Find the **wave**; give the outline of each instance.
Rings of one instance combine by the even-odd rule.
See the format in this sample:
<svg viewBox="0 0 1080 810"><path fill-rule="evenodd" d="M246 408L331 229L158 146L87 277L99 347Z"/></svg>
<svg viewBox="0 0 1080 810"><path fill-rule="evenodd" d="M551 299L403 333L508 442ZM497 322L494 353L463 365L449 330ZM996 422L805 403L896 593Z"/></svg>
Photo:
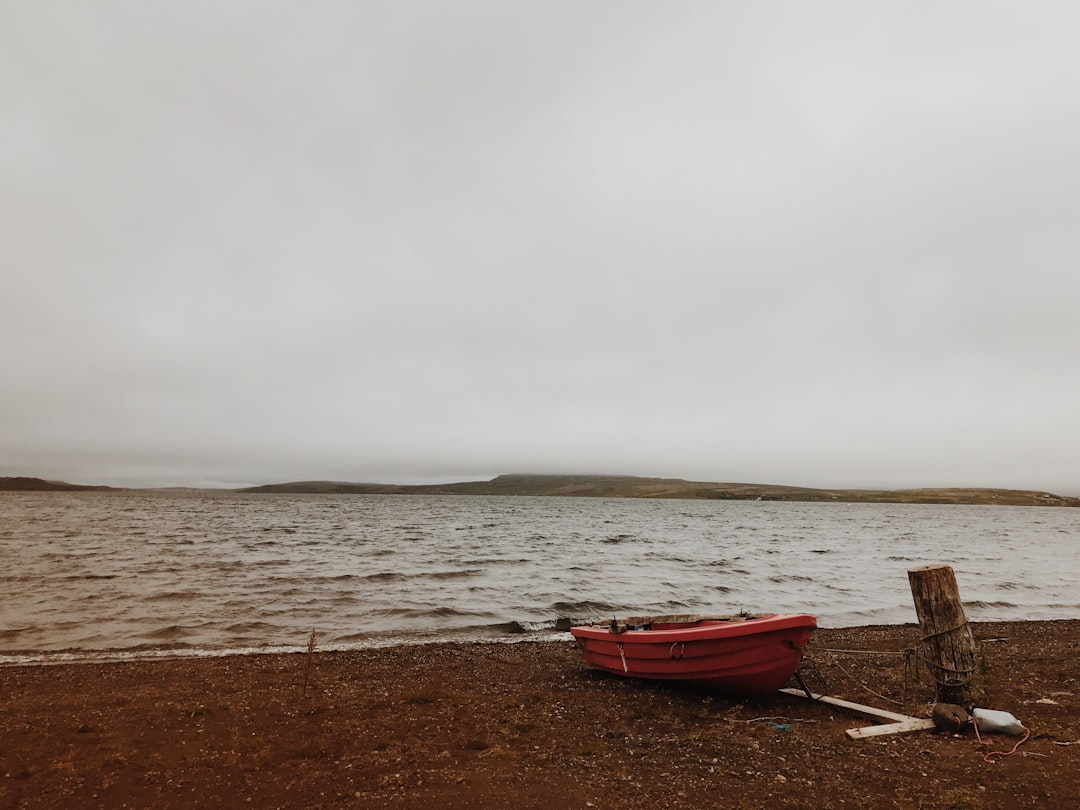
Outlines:
<svg viewBox="0 0 1080 810"><path fill-rule="evenodd" d="M461 570L451 570L423 573L415 575L414 576L437 580L446 580L467 578L483 574L485 572L481 569L463 569Z"/></svg>
<svg viewBox="0 0 1080 810"><path fill-rule="evenodd" d="M473 618L483 618L494 619L498 617L488 611L467 610L445 605L434 607L423 606L413 607L402 607L386 608L372 612L373 616L388 618L424 619Z"/></svg>
<svg viewBox="0 0 1080 810"><path fill-rule="evenodd" d="M895 623L897 615L911 616L914 612L913 607L896 605L849 611L842 617L845 621L851 621L846 617L856 617L861 620L856 624ZM900 623L911 623L910 619ZM872 621L860 621L866 619Z"/></svg>
<svg viewBox="0 0 1080 810"><path fill-rule="evenodd" d="M483 569L470 568L468 569L450 570L408 573L388 571L365 575L344 575L327 579L337 581L341 580L354 579L370 582L402 582L412 580L451 580L471 578L483 574ZM305 580L317 581L321 578L305 578Z"/></svg>
<svg viewBox="0 0 1080 810"><path fill-rule="evenodd" d="M278 625L260 621L250 621L248 622L238 622L227 625L224 629L228 632L240 635L247 635L255 633L281 630Z"/></svg>
<svg viewBox="0 0 1080 810"><path fill-rule="evenodd" d="M185 627L176 624L164 626L150 631L140 633L140 637L160 641L170 641L191 636L192 634L191 630Z"/></svg>
<svg viewBox="0 0 1080 810"><path fill-rule="evenodd" d="M995 601L973 600L971 601L963 601L962 603L965 609L977 610L1002 608L1009 609L1021 607L1014 603L1006 601Z"/></svg>
<svg viewBox="0 0 1080 810"><path fill-rule="evenodd" d="M557 601L549 605L549 609L559 616L570 616L575 618L579 617L603 615L618 611L618 607L610 603L596 601L584 600L582 601Z"/></svg>
<svg viewBox="0 0 1080 810"><path fill-rule="evenodd" d="M1021 583L1013 581L1006 581L997 584L995 587L1001 590L1033 590L1038 591L1043 589L1040 586L1029 583Z"/></svg>
<svg viewBox="0 0 1080 810"><path fill-rule="evenodd" d="M145 597L147 601L152 602L185 601L197 598L201 596L200 592L192 590L185 590L181 591L168 591L158 592Z"/></svg>
<svg viewBox="0 0 1080 810"><path fill-rule="evenodd" d="M409 578L408 575L398 572L381 572L360 577L362 580L372 582L392 582L403 581Z"/></svg>

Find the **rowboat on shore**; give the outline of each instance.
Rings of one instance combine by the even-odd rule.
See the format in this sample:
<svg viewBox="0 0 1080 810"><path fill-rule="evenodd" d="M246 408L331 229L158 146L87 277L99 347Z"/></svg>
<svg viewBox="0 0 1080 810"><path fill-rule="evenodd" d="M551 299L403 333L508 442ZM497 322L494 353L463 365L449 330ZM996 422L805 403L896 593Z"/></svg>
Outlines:
<svg viewBox="0 0 1080 810"><path fill-rule="evenodd" d="M725 617L677 616L639 617L571 627L571 631L587 665L621 676L693 684L725 692L744 694L765 694L780 689L797 670L812 632L817 626L815 617L807 614L739 614Z"/></svg>

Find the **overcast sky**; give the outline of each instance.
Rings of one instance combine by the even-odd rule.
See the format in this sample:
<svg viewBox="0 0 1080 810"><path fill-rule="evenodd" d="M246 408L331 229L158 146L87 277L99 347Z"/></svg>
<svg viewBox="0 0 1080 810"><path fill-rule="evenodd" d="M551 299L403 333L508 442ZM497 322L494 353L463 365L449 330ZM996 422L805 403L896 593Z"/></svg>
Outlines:
<svg viewBox="0 0 1080 810"><path fill-rule="evenodd" d="M392 482L474 480L505 472L593 472L819 486L1000 486L1080 493L1080 379L1075 358L1080 339L1080 4L971 2L401 2L8 2L0 6L0 471L87 483L233 485L307 479Z"/></svg>

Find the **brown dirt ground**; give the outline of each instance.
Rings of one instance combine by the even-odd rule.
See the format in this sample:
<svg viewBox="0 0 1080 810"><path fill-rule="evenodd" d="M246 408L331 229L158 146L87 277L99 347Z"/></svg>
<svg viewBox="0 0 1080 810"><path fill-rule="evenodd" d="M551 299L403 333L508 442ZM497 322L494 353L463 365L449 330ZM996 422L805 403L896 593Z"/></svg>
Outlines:
<svg viewBox="0 0 1080 810"><path fill-rule="evenodd" d="M988 707L1011 711L1031 729L1031 738L1013 755L988 764L983 754L1012 748L1015 739L993 736L993 746L983 747L972 737L925 731L858 741L847 739L845 729L872 724L832 707L778 694L749 700L628 680L584 669L572 643L447 644L314 654L305 697L305 653L0 668L0 808L119 807L661 808L716 807L1080 808L1080 662L1080 621L975 624ZM812 687L851 700L925 718L933 703L933 686L925 670L914 674L898 652L917 641L917 627L905 626L820 629L812 641L807 679Z"/></svg>

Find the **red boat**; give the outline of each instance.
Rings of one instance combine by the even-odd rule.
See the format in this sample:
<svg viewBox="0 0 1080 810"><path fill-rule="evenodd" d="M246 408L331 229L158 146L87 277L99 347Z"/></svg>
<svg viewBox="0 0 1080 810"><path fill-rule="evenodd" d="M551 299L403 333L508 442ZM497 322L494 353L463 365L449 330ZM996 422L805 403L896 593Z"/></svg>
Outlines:
<svg viewBox="0 0 1080 810"><path fill-rule="evenodd" d="M781 688L795 672L803 657L803 651L816 625L816 617L805 614L776 614L758 615L740 614L728 617L671 616L612 620L589 626L575 626L570 630L587 664L620 676L697 684L722 691L746 694L765 694Z"/></svg>

